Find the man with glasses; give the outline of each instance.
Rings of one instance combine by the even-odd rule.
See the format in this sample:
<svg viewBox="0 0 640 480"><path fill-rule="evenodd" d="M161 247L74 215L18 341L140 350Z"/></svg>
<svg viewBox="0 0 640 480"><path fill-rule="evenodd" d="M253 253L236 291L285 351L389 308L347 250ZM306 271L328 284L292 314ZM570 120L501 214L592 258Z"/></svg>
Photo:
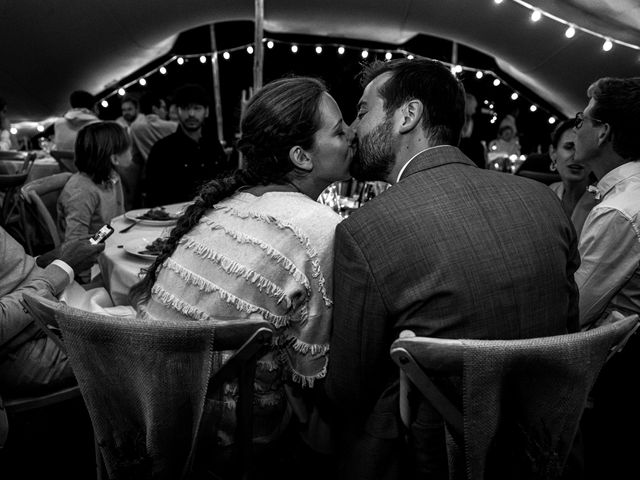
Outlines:
<svg viewBox="0 0 640 480"><path fill-rule="evenodd" d="M585 110L576 115L575 161L590 167L598 179L594 193L599 202L592 210L586 220L580 237L579 248L582 263L574 276L580 292L580 319L582 328L591 328L607 321L611 312L618 311L625 315L640 313L640 77L634 78L601 78L590 86L587 91L589 102ZM585 415L585 443L587 450L586 459L595 461L593 467L586 470L595 472L594 478L623 478L634 467L638 448L637 432L640 427L640 416L636 413L640 401L635 384L640 365L638 338L632 338L623 352L615 356L604 369L594 391L594 409ZM601 465L603 472L596 471Z"/></svg>

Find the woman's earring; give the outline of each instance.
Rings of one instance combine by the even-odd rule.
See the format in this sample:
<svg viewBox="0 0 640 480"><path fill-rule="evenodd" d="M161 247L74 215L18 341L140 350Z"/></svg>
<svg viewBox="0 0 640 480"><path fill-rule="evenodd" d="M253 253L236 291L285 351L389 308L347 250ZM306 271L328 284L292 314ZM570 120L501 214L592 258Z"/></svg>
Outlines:
<svg viewBox="0 0 640 480"><path fill-rule="evenodd" d="M557 169L556 162L552 162L549 167L552 172L555 172Z"/></svg>

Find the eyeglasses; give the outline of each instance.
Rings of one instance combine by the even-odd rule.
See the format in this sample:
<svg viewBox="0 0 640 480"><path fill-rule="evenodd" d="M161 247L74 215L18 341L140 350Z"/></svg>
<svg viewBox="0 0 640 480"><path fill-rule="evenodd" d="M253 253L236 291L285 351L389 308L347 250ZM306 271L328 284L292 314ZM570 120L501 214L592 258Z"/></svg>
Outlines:
<svg viewBox="0 0 640 480"><path fill-rule="evenodd" d="M586 118L590 119L592 122L596 122L602 124L607 123L603 121L590 116L585 116L583 112L577 112L575 116L575 129L580 129L582 126Z"/></svg>

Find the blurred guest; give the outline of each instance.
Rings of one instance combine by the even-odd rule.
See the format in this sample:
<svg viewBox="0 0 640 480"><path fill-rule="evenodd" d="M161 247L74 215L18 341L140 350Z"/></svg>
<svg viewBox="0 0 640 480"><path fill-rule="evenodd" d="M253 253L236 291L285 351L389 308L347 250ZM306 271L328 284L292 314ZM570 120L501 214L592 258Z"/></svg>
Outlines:
<svg viewBox="0 0 640 480"><path fill-rule="evenodd" d="M121 103L121 111L122 115L116 119L116 122L124 128L128 133L132 124L142 118L142 115L139 111L139 101L135 96L131 95L126 95L123 99Z"/></svg>
<svg viewBox="0 0 640 480"><path fill-rule="evenodd" d="M449 478L444 424L440 415L425 401L418 405L409 431L417 454L412 458L404 441L406 433L399 415L398 369L389 356L390 345L405 328L421 336L446 338L517 339L561 334L578 329L577 290L573 276L579 263L576 234L554 193L541 183L479 169L455 147L464 123L464 88L446 66L433 60L400 60L370 64L365 73L355 126L360 148L351 170L354 177L363 180L385 180L393 186L351 214L336 230L334 273L334 319L331 340L331 359L326 381L326 391L340 415L336 421L344 478L371 479L419 478Z"/></svg>
<svg viewBox="0 0 640 480"><path fill-rule="evenodd" d="M175 101L178 106L179 126L176 132L156 142L149 154L147 162L147 203L150 207L192 200L200 186L210 180L233 169L218 139L214 129L202 128L208 115L210 102L208 94L201 85L189 84L179 88L175 93Z"/></svg>
<svg viewBox="0 0 640 480"><path fill-rule="evenodd" d="M575 119L569 119L560 123L552 133L549 154L552 161L550 169L558 172L562 181L554 183L549 186L559 197L565 211L572 221L579 237L584 223L590 211L597 203L593 194L586 189L591 182L591 171L589 167L574 161L575 147L575 133L573 129L576 123Z"/></svg>
<svg viewBox="0 0 640 480"><path fill-rule="evenodd" d="M640 77L632 78L602 78L590 85L587 91L589 101L584 111L576 115L575 161L592 170L598 180L594 193L599 202L592 210L583 226L579 247L582 262L575 276L580 292L580 318L583 328L589 328L604 322L613 310L626 315L640 313L640 136L637 131L640 120ZM587 466L593 478L625 478L635 469L638 446L637 433L640 428L640 416L637 411L640 398L635 381L640 363L640 341L636 333L629 341L623 351L617 354L605 365L594 390L594 406L586 418L585 439Z"/></svg>
<svg viewBox="0 0 640 480"><path fill-rule="evenodd" d="M95 233L105 224L110 223L111 219L124 212L123 192L119 176L114 167L120 164L129 164L131 159L130 141L123 128L114 122L99 122L87 126L79 132L76 142L75 155L78 172L71 176L60 194L57 204L59 228L65 240L80 238Z"/></svg>
<svg viewBox="0 0 640 480"><path fill-rule="evenodd" d="M171 121L178 122L179 122L178 109L178 107L173 99L174 98L170 98L168 102L168 106L167 119Z"/></svg>
<svg viewBox="0 0 640 480"><path fill-rule="evenodd" d="M131 290L132 304L137 305L142 315L161 320L210 321L258 316L273 324L278 340L267 354L257 362L253 436L262 443L271 443L282 435L291 418L284 385L312 387L326 372L332 309L333 234L341 216L315 200L331 182L348 179L353 133L343 120L339 107L318 79L295 77L270 82L253 96L242 119L242 135L237 144L246 161L246 170L235 170L233 175L208 182L172 230L167 245L151 266L143 280ZM225 389L222 398L212 404L211 413L218 423L216 446L226 446L234 441L236 392L234 387ZM188 109L203 106L200 89L190 87L177 93L182 126L195 127ZM230 357L227 351L216 362Z"/></svg>
<svg viewBox="0 0 640 480"><path fill-rule="evenodd" d="M0 151L12 150L13 145L10 130L10 122L7 116L7 104L4 98L0 97Z"/></svg>
<svg viewBox="0 0 640 480"><path fill-rule="evenodd" d="M465 97L465 123L463 127L459 146L460 150L480 168L486 168L486 157L485 146L475 132L475 121L474 117L477 109L478 103L474 95L467 93Z"/></svg>
<svg viewBox="0 0 640 480"><path fill-rule="evenodd" d="M520 145L514 129L511 125L502 125L498 131L498 137L489 143L489 151L493 157L508 157L511 155L520 155Z"/></svg>
<svg viewBox="0 0 640 480"><path fill-rule="evenodd" d="M93 95L86 91L78 90L71 93L69 100L71 107L63 116L57 119L54 124L54 149L62 151L73 151L75 146L75 141L80 129L86 125L99 121L94 109L95 103Z"/></svg>
<svg viewBox="0 0 640 480"><path fill-rule="evenodd" d="M151 92L147 92L140 97L140 109L143 116L132 124L130 130L130 135L132 143L132 150L133 162L140 171L138 178L138 187L134 189L140 194L144 196L146 173L146 164L149 153L154 144L159 140L175 132L179 123L165 120L167 114L166 103L163 99ZM134 204L143 203L140 201L135 201Z"/></svg>
<svg viewBox="0 0 640 480"><path fill-rule="evenodd" d="M86 238L63 243L58 249L41 255L36 259L26 254L22 246L0 227L0 394L37 394L63 387L74 383L73 373L67 358L54 342L35 324L31 315L20 303L24 292L57 296L73 281L74 273L86 270L95 262L98 254L104 249L104 245L92 246ZM5 412L0 407L0 416Z"/></svg>

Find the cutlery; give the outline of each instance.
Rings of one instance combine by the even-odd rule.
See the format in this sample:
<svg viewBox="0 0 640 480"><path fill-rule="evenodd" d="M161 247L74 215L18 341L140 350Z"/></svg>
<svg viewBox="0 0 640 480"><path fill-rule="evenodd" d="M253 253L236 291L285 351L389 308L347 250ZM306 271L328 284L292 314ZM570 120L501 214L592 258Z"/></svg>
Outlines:
<svg viewBox="0 0 640 480"><path fill-rule="evenodd" d="M122 229L117 233L124 233L128 231L140 222L139 219L138 221L134 221L131 225L128 226L123 229Z"/></svg>

